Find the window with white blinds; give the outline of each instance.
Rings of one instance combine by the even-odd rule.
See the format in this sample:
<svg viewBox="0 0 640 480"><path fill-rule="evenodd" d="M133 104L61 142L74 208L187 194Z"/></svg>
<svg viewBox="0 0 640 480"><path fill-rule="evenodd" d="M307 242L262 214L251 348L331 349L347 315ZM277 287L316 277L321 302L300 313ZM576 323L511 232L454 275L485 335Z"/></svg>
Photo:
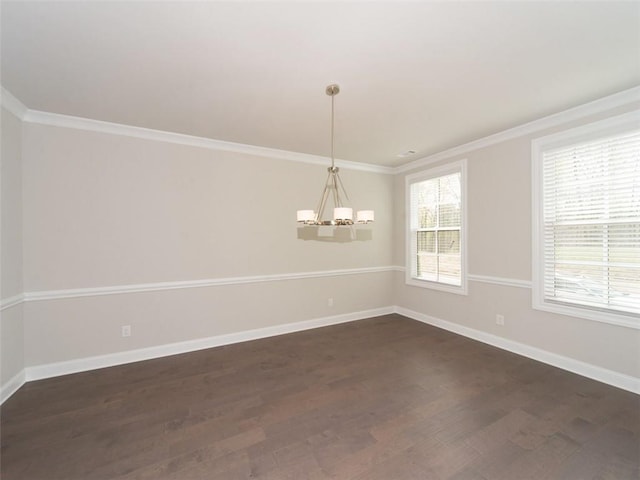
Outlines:
<svg viewBox="0 0 640 480"><path fill-rule="evenodd" d="M640 325L640 125L633 114L570 131L564 139L562 134L556 135L548 142L540 141L534 149L534 174L538 189L537 208L537 263L534 267L538 274L534 286L538 307L573 314L576 308L582 309L580 315L598 320L613 321Z"/></svg>
<svg viewBox="0 0 640 480"><path fill-rule="evenodd" d="M428 170L407 177L407 200L408 224L407 241L407 284L461 293L466 293L464 269L464 252L466 247L464 239L464 162L457 162L447 166Z"/></svg>

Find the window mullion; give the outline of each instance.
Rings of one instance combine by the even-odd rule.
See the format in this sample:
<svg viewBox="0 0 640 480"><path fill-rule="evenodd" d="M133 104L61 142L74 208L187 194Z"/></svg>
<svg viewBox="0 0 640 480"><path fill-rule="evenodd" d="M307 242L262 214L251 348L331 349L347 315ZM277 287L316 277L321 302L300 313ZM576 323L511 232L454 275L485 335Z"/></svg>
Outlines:
<svg viewBox="0 0 640 480"><path fill-rule="evenodd" d="M435 230L434 234L435 238L435 247L434 254L435 252L436 272L436 277L437 281L440 281L440 258L439 235L439 231L441 207L440 202L441 190L441 179L438 179L437 183L436 196L436 211Z"/></svg>

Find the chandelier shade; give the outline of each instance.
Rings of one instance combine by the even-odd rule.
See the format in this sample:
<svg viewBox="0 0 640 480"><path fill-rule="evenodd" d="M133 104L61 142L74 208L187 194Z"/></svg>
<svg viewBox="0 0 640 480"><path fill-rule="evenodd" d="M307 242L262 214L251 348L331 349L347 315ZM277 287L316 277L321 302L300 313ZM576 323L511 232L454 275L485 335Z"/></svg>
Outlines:
<svg viewBox="0 0 640 480"><path fill-rule="evenodd" d="M338 84L333 84L326 87L326 94L331 96L331 165L328 169L328 175L325 184L317 209L315 210L306 209L297 211L297 222L301 223L306 226L330 225L337 226L348 226L356 224L366 224L374 221L374 210L361 210L356 212L355 222L353 215L353 209L346 204L349 200L348 196L339 175L339 168L335 166L334 151L334 98L340 91ZM324 219L325 208L329 199L334 203L333 214L332 219Z"/></svg>

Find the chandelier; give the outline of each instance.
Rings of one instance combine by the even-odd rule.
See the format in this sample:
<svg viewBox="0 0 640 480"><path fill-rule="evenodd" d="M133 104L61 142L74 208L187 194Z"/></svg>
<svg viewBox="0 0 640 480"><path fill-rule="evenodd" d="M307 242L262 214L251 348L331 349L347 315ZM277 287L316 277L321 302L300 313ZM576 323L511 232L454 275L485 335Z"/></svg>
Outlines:
<svg viewBox="0 0 640 480"><path fill-rule="evenodd" d="M322 194L316 211L312 210L297 210L297 221L306 226L333 225L334 226L348 226L356 224L366 224L374 221L374 210L363 210L357 211L355 222L353 216L353 209L347 206L343 200L350 201L339 175L339 168L335 166L334 153L334 98L340 91L338 84L333 84L326 87L326 94L331 97L331 165L328 169L328 174ZM332 199L334 206L332 219L324 219L324 212L328 198Z"/></svg>

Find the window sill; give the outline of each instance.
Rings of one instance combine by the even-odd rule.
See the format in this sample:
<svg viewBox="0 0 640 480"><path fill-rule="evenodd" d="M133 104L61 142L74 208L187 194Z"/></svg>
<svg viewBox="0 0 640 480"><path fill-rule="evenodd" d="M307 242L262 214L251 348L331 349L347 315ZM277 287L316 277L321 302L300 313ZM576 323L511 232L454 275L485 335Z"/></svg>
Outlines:
<svg viewBox="0 0 640 480"><path fill-rule="evenodd" d="M427 280L420 279L410 276L406 276L405 283L408 285L423 288L446 292L461 295L468 295L466 280L463 280L461 286L451 285L446 284Z"/></svg>
<svg viewBox="0 0 640 480"><path fill-rule="evenodd" d="M582 308L578 306L574 306L565 304L555 303L534 298L532 307L537 310L570 316L582 319L620 326L640 330L640 318L622 313L618 313L595 310L587 307Z"/></svg>

